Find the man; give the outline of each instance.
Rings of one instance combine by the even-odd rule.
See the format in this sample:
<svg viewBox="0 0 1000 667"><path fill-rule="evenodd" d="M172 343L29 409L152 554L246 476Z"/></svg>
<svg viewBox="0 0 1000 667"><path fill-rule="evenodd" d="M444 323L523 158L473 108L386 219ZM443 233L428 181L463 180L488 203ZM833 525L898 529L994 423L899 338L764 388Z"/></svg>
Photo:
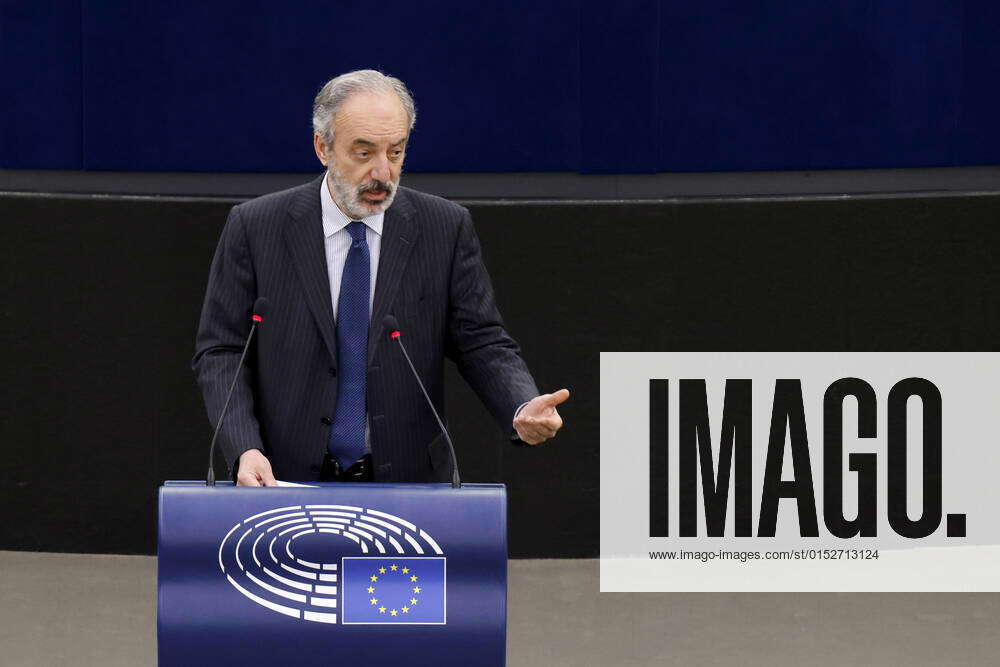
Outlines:
<svg viewBox="0 0 1000 667"><path fill-rule="evenodd" d="M468 210L448 201L398 186L408 139L416 117L412 97L402 82L369 69L336 76L321 89L314 102L314 148L327 173L311 183L255 199L232 208L212 263L193 364L212 423L217 423L249 329L252 307L257 297L266 297L271 305L236 389L218 441L239 485L272 486L277 478L291 480L439 481L449 479L452 467L446 445L397 344L387 340L386 315L396 317L417 371L439 411L443 401L443 358L451 358L503 429L530 445L552 438L562 425L556 406L569 398L568 390L540 396L516 344L504 330Z"/></svg>

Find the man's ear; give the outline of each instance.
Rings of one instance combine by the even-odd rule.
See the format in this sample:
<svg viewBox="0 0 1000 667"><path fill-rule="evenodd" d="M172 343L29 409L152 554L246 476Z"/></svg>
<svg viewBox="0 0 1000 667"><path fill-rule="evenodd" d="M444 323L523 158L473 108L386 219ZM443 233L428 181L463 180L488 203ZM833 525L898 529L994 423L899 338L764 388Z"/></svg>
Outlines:
<svg viewBox="0 0 1000 667"><path fill-rule="evenodd" d="M326 145L320 133L314 133L314 149L318 159L324 167L327 167L331 156L332 148Z"/></svg>

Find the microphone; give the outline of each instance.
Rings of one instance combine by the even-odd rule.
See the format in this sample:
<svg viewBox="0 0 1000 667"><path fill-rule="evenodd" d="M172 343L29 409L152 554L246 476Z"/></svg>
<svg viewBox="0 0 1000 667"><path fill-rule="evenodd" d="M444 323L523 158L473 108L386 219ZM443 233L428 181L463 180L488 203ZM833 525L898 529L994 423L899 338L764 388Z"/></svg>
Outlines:
<svg viewBox="0 0 1000 667"><path fill-rule="evenodd" d="M241 355L236 371L214 431L210 447L206 485L215 486L214 457L215 445L237 383L238 378L254 334L257 327L263 324L269 308L269 303L267 299L259 296L254 303L251 317L252 325Z"/></svg>
<svg viewBox="0 0 1000 667"><path fill-rule="evenodd" d="M433 404L402 342L398 322L394 316L390 314L384 317L382 323L388 332L390 338L396 340L429 406L448 445L453 463L452 488L461 488L461 484L455 451L449 434Z"/></svg>

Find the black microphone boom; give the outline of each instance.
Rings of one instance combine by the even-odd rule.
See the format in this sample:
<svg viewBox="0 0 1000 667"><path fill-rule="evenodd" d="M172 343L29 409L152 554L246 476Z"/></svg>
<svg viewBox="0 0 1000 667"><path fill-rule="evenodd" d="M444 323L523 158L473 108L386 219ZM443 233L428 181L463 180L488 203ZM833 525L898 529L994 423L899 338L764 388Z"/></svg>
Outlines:
<svg viewBox="0 0 1000 667"><path fill-rule="evenodd" d="M451 438L425 388L402 342L398 322L392 314L385 316L382 322L383 326L388 330L390 337L398 342L401 350L431 410L448 445L453 464L452 483L452 488L461 488L461 484L456 455Z"/></svg>
<svg viewBox="0 0 1000 667"><path fill-rule="evenodd" d="M269 308L269 303L267 299L259 296L254 303L252 314L252 325L241 355L236 371L214 431L210 447L206 485L215 486L214 453L216 443L242 368L257 326L262 324Z"/></svg>

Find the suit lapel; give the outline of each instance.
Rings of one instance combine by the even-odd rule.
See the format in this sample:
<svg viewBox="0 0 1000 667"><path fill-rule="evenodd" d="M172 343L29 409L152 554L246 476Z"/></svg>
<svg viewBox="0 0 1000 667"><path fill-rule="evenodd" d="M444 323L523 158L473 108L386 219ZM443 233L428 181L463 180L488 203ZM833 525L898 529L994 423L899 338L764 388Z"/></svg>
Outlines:
<svg viewBox="0 0 1000 667"><path fill-rule="evenodd" d="M385 214L371 322L369 331L368 352L368 363L371 364L378 344L384 339L382 319L389 313L394 302L413 247L416 243L421 228L413 220L414 210L406 191L400 187L395 200Z"/></svg>
<svg viewBox="0 0 1000 667"><path fill-rule="evenodd" d="M322 176L303 188L289 207L290 224L285 226L285 240L304 289L305 299L316 320L329 353L332 364L336 365L336 337L330 290L330 282L326 261L320 192Z"/></svg>

